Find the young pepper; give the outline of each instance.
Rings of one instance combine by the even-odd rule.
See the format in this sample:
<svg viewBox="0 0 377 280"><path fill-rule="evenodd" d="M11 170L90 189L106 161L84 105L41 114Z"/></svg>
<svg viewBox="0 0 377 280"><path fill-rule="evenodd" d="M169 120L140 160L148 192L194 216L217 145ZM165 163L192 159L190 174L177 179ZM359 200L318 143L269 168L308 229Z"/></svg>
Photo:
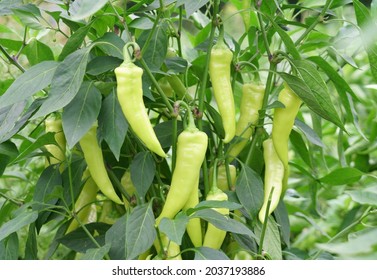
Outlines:
<svg viewBox="0 0 377 280"><path fill-rule="evenodd" d="M66 143L66 141L62 126L62 119L57 119L49 118L45 120L45 131L48 132L53 132L55 133L54 137L57 145L50 144L45 146L47 150L51 155L51 157L46 158L46 165L62 163L65 159ZM61 168L59 169L62 169L62 165Z"/></svg>
<svg viewBox="0 0 377 280"><path fill-rule="evenodd" d="M208 223L207 229L204 237L203 246L218 250L221 247L224 240L227 232L216 227L210 223ZM216 179L217 177L217 168L215 164L214 170L213 181L211 189L208 193L206 199L208 201L228 201L228 196L224 192L217 187ZM225 208L217 208L213 209L223 215L229 215L229 209Z"/></svg>
<svg viewBox="0 0 377 280"><path fill-rule="evenodd" d="M88 167L90 173L94 181L103 194L114 202L119 204L123 204L122 202L116 193L110 180L106 169L101 148L99 145L97 138L97 129L98 125L97 121L82 138L79 142L83 152L84 157Z"/></svg>
<svg viewBox="0 0 377 280"><path fill-rule="evenodd" d="M257 123L259 119L259 111L262 107L265 89L264 85L260 85L253 83L245 83L242 88L242 93L240 109L240 116L236 126L236 135L240 138L239 142L235 143L229 151L230 161L232 161L244 148L252 135L254 128Z"/></svg>
<svg viewBox="0 0 377 280"><path fill-rule="evenodd" d="M156 220L156 224L158 225L162 218L166 217L172 219L186 204L191 194L198 189L198 180L200 173L200 169L205 157L208 143L208 138L207 134L199 130L195 126L194 119L191 112L188 109L189 122L187 127L183 132L179 134L177 142L177 152L176 165L172 177L171 186L161 213Z"/></svg>
<svg viewBox="0 0 377 280"><path fill-rule="evenodd" d="M235 135L236 126L235 113L235 108L231 83L230 78L230 67L233 56L232 52L223 41L223 35L220 35L218 41L212 48L210 56L209 71L210 79L211 79L214 96L222 119L223 127L225 132L224 143L229 143Z"/></svg>
<svg viewBox="0 0 377 280"><path fill-rule="evenodd" d="M98 188L94 181L91 177L88 169L86 169L83 174L83 179L85 182L80 194L75 203L75 211L77 211L77 219L73 219L66 231L68 233L78 228L80 224L77 220L78 219L82 224L86 224L90 221L93 214L96 215L96 208L91 207L96 205L92 204L96 199Z"/></svg>
<svg viewBox="0 0 377 280"><path fill-rule="evenodd" d="M272 132L271 136L275 149L276 153L282 162L284 166L283 193L286 189L287 185L289 171L288 160L288 144L289 136L293 127L295 118L297 114L302 103L301 99L291 90L287 84L284 84L284 89L279 93L278 100L286 107L282 108L275 108L274 113L273 119Z"/></svg>
<svg viewBox="0 0 377 280"><path fill-rule="evenodd" d="M162 157L167 157L161 146L154 131L145 107L143 99L142 82L143 69L134 64L128 52L129 44L126 44L123 51L124 53L124 62L114 70L116 76L117 84L117 94L121 108L131 128L138 137L146 146L150 150Z"/></svg>
<svg viewBox="0 0 377 280"><path fill-rule="evenodd" d="M220 190L225 191L229 190L230 188L235 186L237 174L236 176L236 167L233 165L227 165L229 166L229 170L230 180L231 185L229 187L226 169L226 166L222 164L223 165L218 166L217 169L217 186ZM213 181L213 168L212 166L209 170L209 179L210 185Z"/></svg>
<svg viewBox="0 0 377 280"><path fill-rule="evenodd" d="M266 216L269 216L276 208L280 200L282 192L282 186L284 175L284 166L277 154L275 150L273 142L271 137L263 142L263 155L265 164L264 185L264 201L262 207L259 212L258 216L261 223L264 223ZM267 211L267 207L270 200L270 204L268 214Z"/></svg>

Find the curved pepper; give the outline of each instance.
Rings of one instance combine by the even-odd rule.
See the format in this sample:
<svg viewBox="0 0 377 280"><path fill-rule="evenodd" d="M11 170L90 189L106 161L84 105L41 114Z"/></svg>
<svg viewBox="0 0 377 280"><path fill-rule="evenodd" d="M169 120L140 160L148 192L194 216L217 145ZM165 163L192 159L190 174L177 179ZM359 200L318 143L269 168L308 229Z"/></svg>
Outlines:
<svg viewBox="0 0 377 280"><path fill-rule="evenodd" d="M231 83L230 78L230 66L233 58L233 54L223 41L223 38L219 38L219 40L213 47L210 54L209 73L212 84L214 96L222 119L223 127L225 132L224 143L229 143L235 135L236 126L235 113L235 108Z"/></svg>
<svg viewBox="0 0 377 280"><path fill-rule="evenodd" d="M283 90L279 93L278 100L286 107L282 108L275 108L273 121L272 132L271 137L277 154L284 166L283 192L287 187L288 176L289 172L288 159L288 146L289 136L293 127L295 118L297 114L302 103L301 99L285 84Z"/></svg>
<svg viewBox="0 0 377 280"><path fill-rule="evenodd" d="M97 138L97 128L98 124L96 122L82 138L79 142L83 152L85 160L87 164L90 173L94 181L103 194L114 202L119 204L123 204L119 197L118 197L108 176L103 157L102 151L99 145Z"/></svg>
<svg viewBox="0 0 377 280"><path fill-rule="evenodd" d="M118 67L114 70L117 82L117 94L120 105L125 116L131 128L138 137L146 146L150 150L162 157L167 157L161 146L154 131L148 115L146 111L143 99L142 82L143 69L134 64L131 60L128 54L128 44L124 48L124 53L125 61Z"/></svg>
<svg viewBox="0 0 377 280"><path fill-rule="evenodd" d="M248 83L243 85L242 90L242 95L240 109L240 116L236 128L236 135L241 139L233 146L229 152L230 160L231 161L243 150L252 135L254 128L257 124L259 119L259 110L262 108L265 89L264 85L259 85L252 83Z"/></svg>
<svg viewBox="0 0 377 280"><path fill-rule="evenodd" d="M66 141L62 126L62 120L60 119L54 119L50 118L45 120L45 131L48 132L53 132L55 133L54 137L57 145L51 144L45 146L47 150L51 155L53 157L48 157L46 160L46 166L50 165L51 164L57 164L62 162L65 160L66 142Z"/></svg>

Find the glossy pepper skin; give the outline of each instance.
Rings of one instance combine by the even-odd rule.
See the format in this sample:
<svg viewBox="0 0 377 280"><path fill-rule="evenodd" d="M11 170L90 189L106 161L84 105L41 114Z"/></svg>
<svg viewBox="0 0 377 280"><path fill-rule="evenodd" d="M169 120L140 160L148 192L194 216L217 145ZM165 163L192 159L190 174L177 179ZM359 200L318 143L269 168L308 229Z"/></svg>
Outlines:
<svg viewBox="0 0 377 280"><path fill-rule="evenodd" d="M203 242L201 223L199 218L191 218L188 223L186 227L186 230L189 236L191 241L195 247L201 247ZM193 191L189 196L187 201L183 208L184 211L189 210L187 209L194 208L199 202L199 192L198 187L196 187ZM199 185L199 178L197 178L196 183L197 186Z"/></svg>
<svg viewBox="0 0 377 280"><path fill-rule="evenodd" d="M79 142L83 152L85 160L87 164L90 173L94 181L103 194L107 197L113 201L118 204L123 204L122 202L116 193L110 180L106 169L101 148L99 145L97 138L97 128L98 124L96 122L82 138Z"/></svg>
<svg viewBox="0 0 377 280"><path fill-rule="evenodd" d="M289 136L293 127L295 118L297 114L302 103L301 99L285 84L284 87L279 94L278 99L286 108L275 108L274 113L272 129L272 140L277 154L284 166L283 192L287 187L288 176L289 172L288 159L288 146Z"/></svg>
<svg viewBox="0 0 377 280"><path fill-rule="evenodd" d="M77 211L77 217L81 222L82 224L86 224L90 221L92 213L95 212L96 214L96 209L92 207L95 204L92 204L96 199L98 188L94 181L91 177L88 169L86 169L83 175L83 179L85 182L83 187L75 203L75 211ZM78 228L80 224L76 219L73 219L68 228L66 234Z"/></svg>
<svg viewBox="0 0 377 280"><path fill-rule="evenodd" d="M230 160L233 160L244 148L248 142L253 133L254 129L258 122L259 118L259 110L262 108L265 89L264 85L260 85L252 83L248 83L243 85L242 89L242 93L240 109L240 116L237 123L236 128L236 136L240 137L240 140L233 146L229 152Z"/></svg>
<svg viewBox="0 0 377 280"><path fill-rule="evenodd" d="M190 126L179 134L177 142L177 154L176 165L172 177L171 186L161 213L156 220L156 224L158 225L162 218L166 217L172 219L186 204L188 199L193 192L193 191L198 189L198 180L201 166L204 160L208 142L208 138L207 134L199 130L195 127Z"/></svg>
<svg viewBox="0 0 377 280"><path fill-rule="evenodd" d="M57 144L58 145L50 144L45 146L47 150L51 155L51 157L46 158L46 166L50 165L51 164L57 164L62 162L65 160L66 142L66 141L62 126L62 120L60 119L54 119L50 118L45 120L45 131L48 132L53 132L55 133L54 137Z"/></svg>
<svg viewBox="0 0 377 280"><path fill-rule="evenodd" d="M217 169L217 186L220 190L225 191L230 190L230 188L235 186L237 175L237 171L235 166L233 165L229 165L229 171L231 186L228 185L228 182L226 170L226 166L222 164L223 165L218 166ZM213 181L213 168L212 166L209 170L209 182L212 183Z"/></svg>
<svg viewBox="0 0 377 280"><path fill-rule="evenodd" d="M230 68L233 56L232 51L227 47L222 38L219 38L219 40L213 47L210 54L209 73L212 84L214 96L222 119L223 127L225 132L225 136L223 140L224 143L228 143L234 138L236 129L235 108L232 88L230 78Z"/></svg>
<svg viewBox="0 0 377 280"><path fill-rule="evenodd" d="M282 192L282 187L284 175L284 166L277 154L275 150L273 142L271 137L263 142L263 155L265 164L264 185L264 199L262 207L259 212L258 216L261 223L264 223L267 214L268 217L276 208L280 200ZM266 213L270 195L273 188L273 192L271 197L271 201L268 213Z"/></svg>
<svg viewBox="0 0 377 280"><path fill-rule="evenodd" d="M143 70L139 67L129 60L125 60L121 65L114 70L117 82L117 94L120 105L125 116L130 126L139 139L153 152L162 157L167 157L161 146L154 131L145 107L143 99L142 80ZM127 48L126 50L123 52L127 52Z"/></svg>
<svg viewBox="0 0 377 280"><path fill-rule="evenodd" d="M208 223L208 226L205 235L204 239L203 244L204 247L208 247L217 250L221 247L226 235L226 231L220 229L216 227L210 223ZM224 192L217 188L212 188L210 192L208 194L206 198L207 201L227 201L228 197ZM227 215L229 214L229 209L225 208L215 208L214 210L220 213L220 214Z"/></svg>

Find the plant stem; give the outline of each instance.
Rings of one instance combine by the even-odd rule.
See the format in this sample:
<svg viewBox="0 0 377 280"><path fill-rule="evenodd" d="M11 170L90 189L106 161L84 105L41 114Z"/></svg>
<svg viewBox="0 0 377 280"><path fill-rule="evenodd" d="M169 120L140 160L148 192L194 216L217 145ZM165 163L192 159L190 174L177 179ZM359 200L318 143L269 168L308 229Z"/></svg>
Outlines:
<svg viewBox="0 0 377 280"><path fill-rule="evenodd" d="M24 67L23 69L23 66L19 64L17 60L10 55L3 47L3 46L0 45L0 50L6 57L10 63L17 67L20 71L24 72L26 71Z"/></svg>
<svg viewBox="0 0 377 280"><path fill-rule="evenodd" d="M323 16L324 16L331 4L332 4L333 0L327 0L325 5L323 9L318 17L316 17L316 19L305 31L297 40L295 43L296 46L300 44L305 38L315 27L321 20Z"/></svg>

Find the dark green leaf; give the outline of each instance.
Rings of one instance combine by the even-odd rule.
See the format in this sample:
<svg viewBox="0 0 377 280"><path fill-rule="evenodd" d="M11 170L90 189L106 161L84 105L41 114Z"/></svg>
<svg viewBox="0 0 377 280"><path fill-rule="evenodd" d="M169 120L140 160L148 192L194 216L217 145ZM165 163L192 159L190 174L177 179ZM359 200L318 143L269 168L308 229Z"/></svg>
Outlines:
<svg viewBox="0 0 377 280"><path fill-rule="evenodd" d="M90 48L84 48L72 53L61 62L55 72L51 84L51 90L48 97L44 102L40 108L32 118L34 119L48 114L64 107L72 101L78 92L82 83L87 64Z"/></svg>
<svg viewBox="0 0 377 280"><path fill-rule="evenodd" d="M359 170L354 168L348 167L343 167L345 168L340 168L336 169L325 176L319 179L322 183L332 186L335 186L347 184L352 184L359 181L363 174L364 173Z"/></svg>
<svg viewBox="0 0 377 280"><path fill-rule="evenodd" d="M50 84L56 69L60 63L53 61L45 61L33 66L20 75L8 89L0 98L0 109L27 99L36 93L47 87Z"/></svg>
<svg viewBox="0 0 377 280"><path fill-rule="evenodd" d="M64 245L72 250L77 251L75 252L85 253L88 249L97 248L97 246L88 235L84 230L84 229L80 227L74 231L67 234L56 240L60 243ZM91 223L86 225L85 224L86 230L90 233L100 246L105 246L105 234L110 229L110 225L103 223Z"/></svg>
<svg viewBox="0 0 377 280"><path fill-rule="evenodd" d="M15 232L11 234L6 238L0 241L0 260L18 260L19 254L18 256L19 248L19 243L18 236L16 232Z"/></svg>
<svg viewBox="0 0 377 280"><path fill-rule="evenodd" d="M176 217L172 220L173 219L163 218L161 221L159 225L159 230L165 234L169 239L170 240L178 244L179 245L181 245L183 235L184 235L186 228L187 223L189 222L189 218L184 214L180 213L178 213Z"/></svg>
<svg viewBox="0 0 377 280"><path fill-rule="evenodd" d="M155 222L155 218L153 214L152 207L152 203L151 203L135 207L131 213L127 218L126 227L126 237L125 241L126 255L126 259L133 259L147 250L152 246L154 241L156 237Z"/></svg>
<svg viewBox="0 0 377 280"><path fill-rule="evenodd" d="M184 2L185 5L186 15L187 18L191 16L192 14L198 10L203 6L209 2L209 0L200 0L196 1L177 1L177 6L181 5L180 4L180 2Z"/></svg>
<svg viewBox="0 0 377 280"><path fill-rule="evenodd" d="M125 44L125 42L118 36L116 34L112 32L107 32L109 33L106 33L100 38L95 41L93 45L97 46L104 52L108 55L114 57L121 59L123 62L123 48Z"/></svg>
<svg viewBox="0 0 377 280"><path fill-rule="evenodd" d="M179 57L174 57L172 58L167 58L165 61L165 63L168 69L168 73L171 74L175 74L184 73L186 70L188 66L188 64L187 60L184 59Z"/></svg>
<svg viewBox="0 0 377 280"><path fill-rule="evenodd" d="M247 210L251 217L256 217L261 207L262 207L264 194L263 193L263 183L261 178L254 170L242 163L241 164L241 170L237 178L236 185L236 193L239 200L246 210Z"/></svg>
<svg viewBox="0 0 377 280"><path fill-rule="evenodd" d="M79 259L81 260L102 260L107 253L108 253L110 249L110 245L108 244L105 245L99 248L96 248L88 249L84 255Z"/></svg>
<svg viewBox="0 0 377 280"><path fill-rule="evenodd" d="M60 54L58 59L61 61L65 59L68 55L77 50L82 44L91 27L91 23L87 25L81 27L77 30L69 37L62 50Z"/></svg>
<svg viewBox="0 0 377 280"><path fill-rule="evenodd" d="M0 229L0 242L11 234L34 222L38 217L38 215L37 211L24 211L26 212L22 212L19 214L13 219L3 224L1 228Z"/></svg>
<svg viewBox="0 0 377 280"><path fill-rule="evenodd" d="M102 74L109 71L112 71L118 66L122 63L122 60L116 57L108 56L98 56L100 57L96 57L88 63L87 72L87 74L94 75L94 76Z"/></svg>
<svg viewBox="0 0 377 280"><path fill-rule="evenodd" d="M126 258L126 230L127 216L125 215L117 219L117 220L106 233L106 237L105 238L106 244L110 244L111 246L109 253L110 258L114 260L125 260Z"/></svg>
<svg viewBox="0 0 377 280"><path fill-rule="evenodd" d="M39 8L32 4L26 4L28 5L23 5L23 6L12 9L13 13L17 16L24 25L32 29L41 30L45 29L47 27L41 23L40 20L42 18L41 15Z"/></svg>
<svg viewBox="0 0 377 280"><path fill-rule="evenodd" d="M309 141L313 144L323 148L326 146L324 144L317 134L313 129L303 122L297 119L295 119L295 123L294 121L295 126L301 130Z"/></svg>
<svg viewBox="0 0 377 280"><path fill-rule="evenodd" d="M115 93L116 92L112 92L104 99L99 116L99 126L101 131L102 137L108 144L116 159L119 160L122 145L124 141L128 128L128 124L125 118Z"/></svg>
<svg viewBox="0 0 377 280"><path fill-rule="evenodd" d="M209 200L207 201L202 201L195 206L196 207L192 209L195 210L190 212L193 212L199 210L211 208L226 208L230 210L234 210L242 208L242 205L239 204L234 202L228 201L219 201Z"/></svg>
<svg viewBox="0 0 377 280"><path fill-rule="evenodd" d="M292 130L290 136L290 140L295 149L298 153L303 161L310 167L312 167L312 164L308 149L300 133L299 133L294 130Z"/></svg>
<svg viewBox="0 0 377 280"><path fill-rule="evenodd" d="M280 230L282 240L283 240L285 244L289 247L290 245L290 233L291 231L289 218L287 209L283 200L280 200L280 201L277 207L274 212L274 216L276 220L276 222Z"/></svg>
<svg viewBox="0 0 377 280"><path fill-rule="evenodd" d="M195 248L195 256L194 260L229 260L229 259L226 254L225 254L221 251L206 247L198 247L200 248Z"/></svg>
<svg viewBox="0 0 377 280"><path fill-rule="evenodd" d="M159 141L162 147L163 148L167 148L172 146L173 132L173 120L168 121L157 124L154 128L154 130ZM177 121L177 135L179 135L183 130L183 125L182 121Z"/></svg>
<svg viewBox="0 0 377 280"><path fill-rule="evenodd" d="M35 223L32 223L29 225L28 236L26 243L25 251L25 255L24 259L29 260L38 260L38 248L37 239L36 228Z"/></svg>
<svg viewBox="0 0 377 280"><path fill-rule="evenodd" d="M210 223L216 227L222 230L235 233L247 235L253 237L255 237L254 233L247 227L242 223L236 220L229 218L229 216L225 216L218 212L212 209L202 209L204 210L199 210L194 213L194 214L189 217L192 218L200 218Z"/></svg>
<svg viewBox="0 0 377 280"><path fill-rule="evenodd" d="M210 121L212 125L213 125L217 135L222 139L225 137L225 133L222 122L222 119L220 115L216 110L216 109L212 107L209 103L206 102L205 105L208 112L210 116Z"/></svg>
<svg viewBox="0 0 377 280"><path fill-rule="evenodd" d="M144 197L152 183L155 174L156 168L155 162L150 152L141 152L136 155L131 164L130 169L131 175L131 179L137 191L137 193L140 199L144 200Z"/></svg>
<svg viewBox="0 0 377 280"><path fill-rule="evenodd" d="M54 55L50 47L43 43L35 39L32 39L26 46L23 50L23 54L24 52L28 59L28 60L31 65L35 65L44 61L53 61L54 59Z"/></svg>
<svg viewBox="0 0 377 280"><path fill-rule="evenodd" d="M101 107L101 94L97 88L95 87L93 82L84 81L82 84L77 94L71 102L66 106L64 108L62 116L63 128L68 145L70 149L79 141L92 126L95 122L99 114Z"/></svg>

